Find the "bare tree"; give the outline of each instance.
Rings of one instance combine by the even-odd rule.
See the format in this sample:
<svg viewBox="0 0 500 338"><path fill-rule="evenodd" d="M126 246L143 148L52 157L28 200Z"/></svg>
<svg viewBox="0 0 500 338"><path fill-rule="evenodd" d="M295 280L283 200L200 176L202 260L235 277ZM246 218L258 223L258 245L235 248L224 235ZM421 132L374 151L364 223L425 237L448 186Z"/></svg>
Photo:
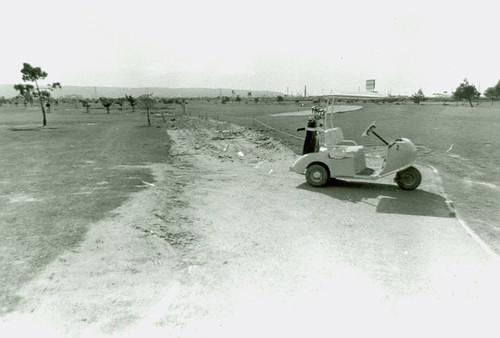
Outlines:
<svg viewBox="0 0 500 338"><path fill-rule="evenodd" d="M91 102L88 98L80 101L82 104L84 108L85 106L86 110L86 111L88 114L91 106Z"/></svg>
<svg viewBox="0 0 500 338"><path fill-rule="evenodd" d="M113 99L112 98L104 97L100 97L99 100L101 104L105 107L108 114L110 113L110 108L113 103Z"/></svg>
<svg viewBox="0 0 500 338"><path fill-rule="evenodd" d="M154 108L154 106L156 103L155 99L152 96L152 94L145 94L140 96L139 97L138 99L142 107L146 108L147 114L148 127L149 126L151 126L150 115L150 109Z"/></svg>
<svg viewBox="0 0 500 338"><path fill-rule="evenodd" d="M462 99L467 99L471 107L473 107L472 100L472 99L477 98L481 95L474 85L469 83L466 77L463 82L459 85L453 93L453 95L457 100Z"/></svg>
<svg viewBox="0 0 500 338"><path fill-rule="evenodd" d="M137 104L137 99L135 98L131 95L125 95L125 98L128 102L132 108L132 111L135 112L135 107Z"/></svg>
<svg viewBox="0 0 500 338"><path fill-rule="evenodd" d="M426 100L426 98L421 88L420 88L416 93L411 96L411 98L415 104L420 105L420 103Z"/></svg>
<svg viewBox="0 0 500 338"><path fill-rule="evenodd" d="M490 98L492 101L492 106L494 100L499 98L500 96L500 79L495 86L487 88L485 92L484 93L485 97Z"/></svg>

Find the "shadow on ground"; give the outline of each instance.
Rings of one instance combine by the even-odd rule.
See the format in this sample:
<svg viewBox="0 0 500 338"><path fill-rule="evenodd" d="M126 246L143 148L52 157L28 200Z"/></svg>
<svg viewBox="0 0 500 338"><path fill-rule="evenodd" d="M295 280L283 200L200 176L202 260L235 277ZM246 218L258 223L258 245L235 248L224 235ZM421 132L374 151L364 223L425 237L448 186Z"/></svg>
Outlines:
<svg viewBox="0 0 500 338"><path fill-rule="evenodd" d="M450 210L443 196L423 190L418 189L411 191L406 191L399 188L395 185L354 182L348 182L340 180L331 180L326 187L318 188L313 187L306 183L301 184L296 188L327 195L337 200L354 203L366 203L375 206L377 213L398 214L417 216L440 217L451 218L455 217L455 213ZM373 199L378 199L378 202L374 202Z"/></svg>

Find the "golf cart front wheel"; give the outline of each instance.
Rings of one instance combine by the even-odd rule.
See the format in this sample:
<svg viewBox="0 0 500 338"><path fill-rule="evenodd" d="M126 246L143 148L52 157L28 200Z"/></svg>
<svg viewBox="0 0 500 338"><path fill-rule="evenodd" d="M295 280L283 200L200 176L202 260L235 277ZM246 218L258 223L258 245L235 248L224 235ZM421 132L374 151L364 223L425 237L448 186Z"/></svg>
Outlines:
<svg viewBox="0 0 500 338"><path fill-rule="evenodd" d="M329 176L327 169L322 165L318 164L314 164L310 166L309 166L306 171L306 179L308 183L312 186L317 187L321 187L325 185L327 183Z"/></svg>
<svg viewBox="0 0 500 338"><path fill-rule="evenodd" d="M417 188L420 184L421 182L421 175L419 171L419 170L414 167L410 167L408 168L403 170L397 173L396 176L395 180L397 184L401 189L406 190L413 190Z"/></svg>

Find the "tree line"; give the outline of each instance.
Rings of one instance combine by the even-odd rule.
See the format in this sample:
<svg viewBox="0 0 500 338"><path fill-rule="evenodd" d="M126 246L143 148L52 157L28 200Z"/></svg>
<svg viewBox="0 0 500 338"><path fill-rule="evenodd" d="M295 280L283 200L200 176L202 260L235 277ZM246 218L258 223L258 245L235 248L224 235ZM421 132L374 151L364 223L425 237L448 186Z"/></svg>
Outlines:
<svg viewBox="0 0 500 338"><path fill-rule="evenodd" d="M452 99L459 101L464 100L468 101L471 107L473 107L473 100L479 99L481 94L474 84L470 83L466 77L452 93ZM500 99L500 79L495 86L487 88L484 93L485 97L492 100L492 101ZM412 101L417 104L427 100L427 98L424 94L421 88L415 93L411 97Z"/></svg>
<svg viewBox="0 0 500 338"><path fill-rule="evenodd" d="M15 98L23 101L25 105L29 103L33 104L38 98L42 112L42 121L43 127L47 125L46 111L50 111L50 102L52 98L51 92L56 89L62 89L60 82L56 82L42 86L39 82L47 77L48 73L44 71L39 67L34 67L28 63L23 63L23 67L21 71L23 83L14 85L14 89L19 93ZM148 125L151 125L150 112L154 107L157 101L152 94L145 94L135 98L131 95L127 95L123 98L117 98L101 97L94 103L99 103L105 108L107 113L110 114L110 109L113 104L119 105L121 110L124 101L129 103L135 113L135 106L139 104L146 109ZM88 114L93 103L90 99L79 100ZM164 103L178 103L185 104L184 100L172 99L160 99ZM6 100L2 97L0 105Z"/></svg>
<svg viewBox="0 0 500 338"><path fill-rule="evenodd" d="M14 85L14 89L20 93L15 98L23 101L25 105L33 102L38 99L42 112L42 122L43 126L47 126L46 112L45 108L50 111L51 92L62 88L60 82L56 82L40 86L39 81L46 78L49 75L39 67L34 67L27 63L23 63L23 67L21 71L23 83ZM134 112L137 104L141 104L146 110L147 114L148 124L151 125L150 118L150 110L153 109L157 102L168 103L178 103L183 105L184 111L186 103L184 99L178 99L154 98L152 94L145 94L135 98L131 95L127 95L123 98L117 98L101 97L94 103L100 103L106 110L109 115L111 105L116 104L121 108L124 102L128 102ZM476 87L465 78L452 93L452 98L458 101L463 100L467 100L472 108L473 106L472 101L479 98L481 94ZM500 98L500 79L495 86L487 88L484 93L485 97L491 99L492 103ZM409 98L416 104L420 104L428 99L420 88L417 92ZM81 99L81 103L88 114L92 104L91 99ZM231 100L228 96L220 97L221 103L225 104ZM278 96L277 100L278 104L284 101L284 96ZM240 102L242 101L241 97L237 95L235 101ZM0 106L6 100L2 97L0 101ZM255 103L259 102L259 98L254 98ZM251 98L251 91L247 94Z"/></svg>

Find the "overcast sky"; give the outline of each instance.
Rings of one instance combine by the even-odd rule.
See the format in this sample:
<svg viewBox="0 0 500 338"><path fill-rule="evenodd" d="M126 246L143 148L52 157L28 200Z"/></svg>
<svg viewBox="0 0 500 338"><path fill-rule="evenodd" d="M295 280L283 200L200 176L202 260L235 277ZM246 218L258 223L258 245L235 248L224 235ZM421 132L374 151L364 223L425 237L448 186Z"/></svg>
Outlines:
<svg viewBox="0 0 500 338"><path fill-rule="evenodd" d="M0 84L20 83L22 63L27 62L48 72L47 82L59 81L64 85L140 87L199 87L266 90L295 93L303 91L305 84L311 94L365 90L365 79L376 79L376 89L381 93L414 94L420 87L428 97L434 92L453 91L466 76L482 92L500 79L498 31L499 5L494 1L477 0L472 2L435 1L332 1L214 0L208 1L170 0L112 1L101 0L63 1L56 0L34 1L2 1Z"/></svg>

